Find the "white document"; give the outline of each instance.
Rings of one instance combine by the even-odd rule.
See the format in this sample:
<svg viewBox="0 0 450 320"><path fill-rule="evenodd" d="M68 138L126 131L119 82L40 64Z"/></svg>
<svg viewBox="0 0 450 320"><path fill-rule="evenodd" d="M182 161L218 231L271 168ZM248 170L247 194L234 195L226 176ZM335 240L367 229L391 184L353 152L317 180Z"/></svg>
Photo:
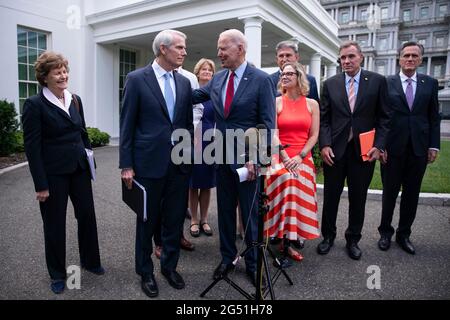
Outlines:
<svg viewBox="0 0 450 320"><path fill-rule="evenodd" d="M245 167L242 167L236 170L239 176L239 181L242 182L246 181L248 177L248 173L249 173L248 169L244 166Z"/></svg>
<svg viewBox="0 0 450 320"><path fill-rule="evenodd" d="M94 153L92 150L85 148L86 153L88 162L89 164L92 180L95 181L96 177L95 163L94 160Z"/></svg>
<svg viewBox="0 0 450 320"><path fill-rule="evenodd" d="M133 180L133 181L136 185L137 186L143 191L143 221L146 222L147 220L147 195L145 187L140 184L139 182L134 179Z"/></svg>

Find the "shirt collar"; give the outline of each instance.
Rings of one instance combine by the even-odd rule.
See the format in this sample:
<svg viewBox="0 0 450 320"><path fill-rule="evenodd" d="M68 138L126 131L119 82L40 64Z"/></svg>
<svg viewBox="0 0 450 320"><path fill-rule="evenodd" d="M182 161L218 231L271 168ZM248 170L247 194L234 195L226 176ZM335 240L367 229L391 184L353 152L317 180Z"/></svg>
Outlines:
<svg viewBox="0 0 450 320"><path fill-rule="evenodd" d="M69 109L65 106L70 106L70 104L72 99L72 95L66 88L64 91L64 106L48 87L43 87L43 93L45 98L49 101L55 105L59 107L63 107L65 109Z"/></svg>
<svg viewBox="0 0 450 320"><path fill-rule="evenodd" d="M409 77L407 76L401 71L399 73L400 78L402 83L406 81ZM417 82L417 73L416 71L412 77L410 77L413 80L411 81Z"/></svg>
<svg viewBox="0 0 450 320"><path fill-rule="evenodd" d="M360 79L361 73L362 68L360 68L357 74L353 77L355 82L358 83L359 83ZM345 83L347 84L350 80L352 77L346 74L348 73L345 73L345 74Z"/></svg>
<svg viewBox="0 0 450 320"><path fill-rule="evenodd" d="M234 71L234 72L237 78L240 79L242 78L246 68L248 64L246 60Z"/></svg>
<svg viewBox="0 0 450 320"><path fill-rule="evenodd" d="M160 66L156 61L156 59L155 59L152 64L152 67L154 71L157 78L160 78L164 76L168 71L167 71ZM173 78L173 71L169 71L170 74Z"/></svg>

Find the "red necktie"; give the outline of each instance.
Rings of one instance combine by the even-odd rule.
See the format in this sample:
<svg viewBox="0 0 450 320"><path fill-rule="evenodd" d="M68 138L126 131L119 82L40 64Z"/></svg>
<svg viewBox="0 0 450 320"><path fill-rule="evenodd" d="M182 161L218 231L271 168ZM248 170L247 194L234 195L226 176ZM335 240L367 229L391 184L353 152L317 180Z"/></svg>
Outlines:
<svg viewBox="0 0 450 320"><path fill-rule="evenodd" d="M234 80L235 74L236 73L232 72L229 78L228 84L227 86L225 102L224 109L224 117L227 118L230 112L232 102L234 95Z"/></svg>

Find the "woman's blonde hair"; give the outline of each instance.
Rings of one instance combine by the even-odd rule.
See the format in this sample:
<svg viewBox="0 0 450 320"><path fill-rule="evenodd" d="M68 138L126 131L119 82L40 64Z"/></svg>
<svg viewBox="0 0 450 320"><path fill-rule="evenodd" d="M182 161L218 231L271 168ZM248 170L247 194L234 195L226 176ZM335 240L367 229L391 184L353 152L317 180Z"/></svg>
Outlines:
<svg viewBox="0 0 450 320"><path fill-rule="evenodd" d="M307 78L306 73L303 66L297 62L287 62L282 66L281 71L282 72L287 66L291 66L295 71L297 74L297 86L300 94L306 96L309 94L309 88L310 90L309 82ZM286 90L282 89L281 85L281 81L279 81L278 84L278 90L283 93L282 94L286 93Z"/></svg>
<svg viewBox="0 0 450 320"><path fill-rule="evenodd" d="M211 68L213 72L214 75L215 71L215 64L212 60L205 58L201 58L197 63L194 68L193 72L197 78L199 77L199 73L202 67L205 63L209 65Z"/></svg>

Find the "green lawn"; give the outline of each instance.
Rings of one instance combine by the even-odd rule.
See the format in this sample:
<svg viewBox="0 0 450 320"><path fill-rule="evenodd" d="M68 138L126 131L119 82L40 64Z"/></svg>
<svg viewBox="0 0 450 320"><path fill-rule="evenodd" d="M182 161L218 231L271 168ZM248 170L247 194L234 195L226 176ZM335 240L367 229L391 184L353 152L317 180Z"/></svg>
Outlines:
<svg viewBox="0 0 450 320"><path fill-rule="evenodd" d="M428 166L422 183L421 192L440 193L450 193L450 141L441 141L441 148L436 162ZM380 168L378 160L377 162L373 178L369 189L382 189L380 174ZM317 177L317 183L323 184L323 175L321 171Z"/></svg>

